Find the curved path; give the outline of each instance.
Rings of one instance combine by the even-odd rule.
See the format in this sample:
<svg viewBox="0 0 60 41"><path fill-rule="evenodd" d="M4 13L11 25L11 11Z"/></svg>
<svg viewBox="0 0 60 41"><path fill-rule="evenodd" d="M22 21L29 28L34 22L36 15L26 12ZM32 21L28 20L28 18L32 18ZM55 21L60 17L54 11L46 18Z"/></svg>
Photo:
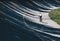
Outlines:
<svg viewBox="0 0 60 41"><path fill-rule="evenodd" d="M35 0L28 0L30 1L26 0L17 0L19 1L15 0L8 0L4 1L0 1L0 32L1 30L0 34L1 32L0 36L0 40L3 41L60 41L60 27L59 29L60 25L59 27L58 24L57 24L53 21L52 21L48 15L49 13L47 12L49 12L53 9L55 9L59 7L60 7L60 3L56 0L51 0L53 1L49 0L37 0L39 1ZM38 21L40 20L39 17L41 13L43 17L43 22Z"/></svg>

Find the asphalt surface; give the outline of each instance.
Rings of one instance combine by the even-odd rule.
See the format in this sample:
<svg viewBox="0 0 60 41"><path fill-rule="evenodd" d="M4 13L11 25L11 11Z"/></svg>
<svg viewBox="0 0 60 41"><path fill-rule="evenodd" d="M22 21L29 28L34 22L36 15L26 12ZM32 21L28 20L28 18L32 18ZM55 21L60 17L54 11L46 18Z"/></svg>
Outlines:
<svg viewBox="0 0 60 41"><path fill-rule="evenodd" d="M49 24L52 22L48 22L49 19L50 21L48 14L49 11L56 8L60 7L60 5L59 1L55 0L53 0L51 1L52 0L47 1L49 0L42 0L44 1L40 0L36 1L38 0L28 0L30 1L26 0L20 0L16 1L18 0L12 0L14 1L10 0L2 1L4 0L0 1L0 41L60 41L60 28L58 27L54 27ZM39 14L42 14L43 15L43 19L46 19L42 21L44 22L42 22L38 21L41 20L39 18ZM47 21L45 21L46 20L47 18ZM50 25L47 25L48 24Z"/></svg>

